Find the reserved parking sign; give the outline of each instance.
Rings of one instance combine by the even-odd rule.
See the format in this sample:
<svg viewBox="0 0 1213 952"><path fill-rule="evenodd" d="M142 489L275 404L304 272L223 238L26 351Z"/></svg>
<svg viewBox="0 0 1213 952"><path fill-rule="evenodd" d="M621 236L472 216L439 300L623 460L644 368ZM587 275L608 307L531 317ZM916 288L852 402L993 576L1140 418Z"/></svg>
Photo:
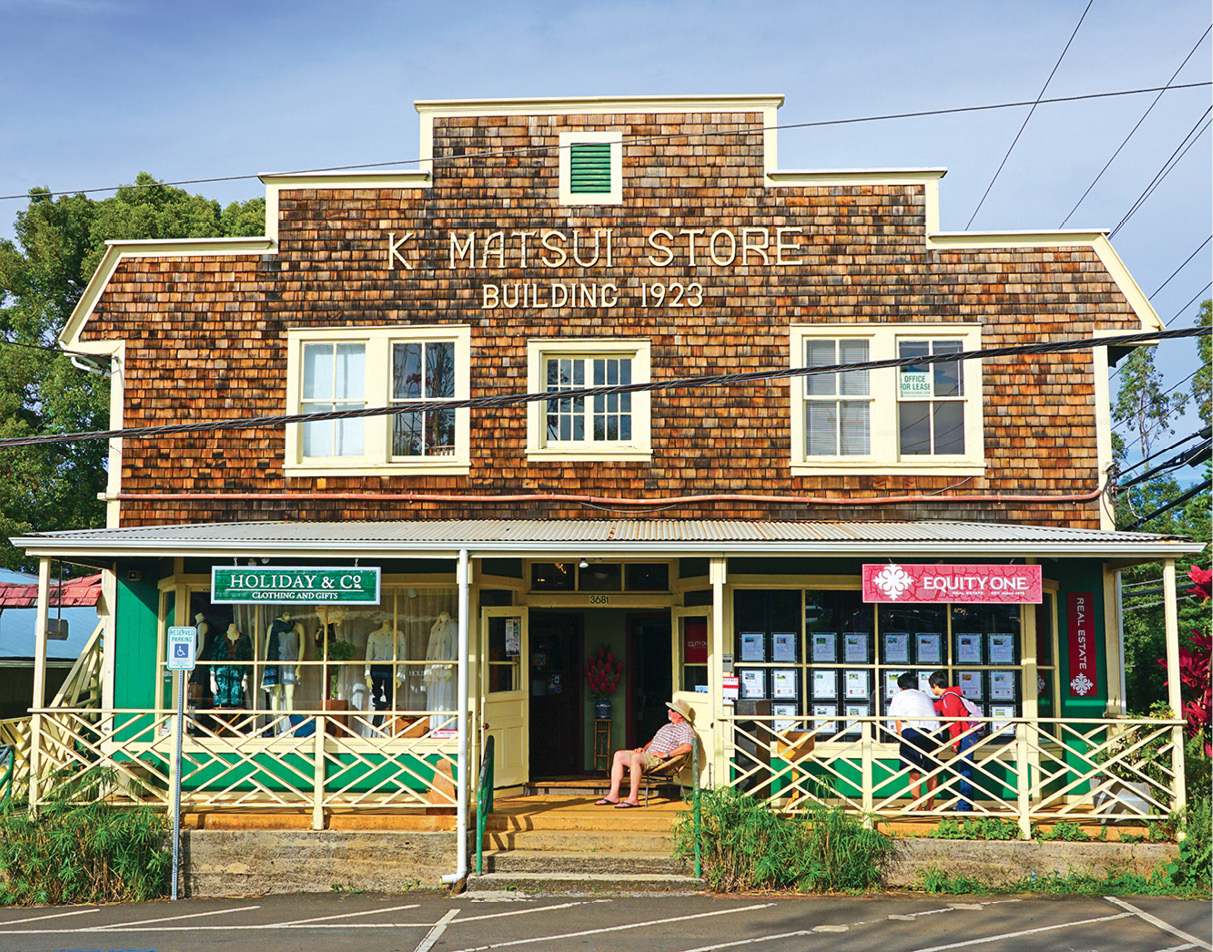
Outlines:
<svg viewBox="0 0 1213 952"><path fill-rule="evenodd" d="M197 629L192 626L168 627L167 634L168 651L167 662L167 669L172 670L192 670L195 666L195 649Z"/></svg>

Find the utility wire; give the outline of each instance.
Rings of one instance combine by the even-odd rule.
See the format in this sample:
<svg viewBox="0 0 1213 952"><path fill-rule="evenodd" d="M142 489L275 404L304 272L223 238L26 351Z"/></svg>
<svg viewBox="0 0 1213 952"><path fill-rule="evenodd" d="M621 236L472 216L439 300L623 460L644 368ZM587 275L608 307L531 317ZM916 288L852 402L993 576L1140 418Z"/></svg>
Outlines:
<svg viewBox="0 0 1213 952"><path fill-rule="evenodd" d="M121 189L136 189L213 183L257 179L261 174L294 175L368 169L427 163L437 166L458 164L481 159L510 157L559 151L560 146L535 146L513 149L487 150L456 156L440 156L312 168L275 173L236 174L141 184L131 184L67 190L30 192L0 195L0 201L117 191ZM929 117L1128 96L1170 90L1202 88L1212 86L1212 81L1199 82L1034 100L858 117L845 119L812 121L769 126L751 125L735 130L714 130L697 136L723 138L752 135L757 131L778 131L855 124L869 122ZM624 142L640 144L696 137L684 132L646 136L627 137Z"/></svg>
<svg viewBox="0 0 1213 952"><path fill-rule="evenodd" d="M1062 353L1106 346L1130 346L1154 340L1208 336L1213 329L1204 326L1168 331L1156 331L1110 337L1065 340L1052 343L988 348L944 354L896 358L805 368L789 368L718 375L708 375L612 386L531 393L507 393L495 396L441 401L442 409L499 407L610 394L666 391L757 383L776 379L912 366L1021 355ZM435 409L434 401L413 400L386 406L311 413L286 414L193 423L171 424L0 439L0 448L74 442L97 439L130 438L276 426L294 423L373 417Z"/></svg>
<svg viewBox="0 0 1213 952"><path fill-rule="evenodd" d="M1175 449L1195 439L1208 439L1213 432L1213 428L1206 426L1201 430L1191 434L1163 449L1157 450L1131 466L1118 472L1117 476L1123 476L1145 464L1150 460Z"/></svg>
<svg viewBox="0 0 1213 952"><path fill-rule="evenodd" d="M1169 319L1165 322L1164 326L1169 327L1176 320L1186 312L1188 308L1213 287L1213 281L1210 281ZM1114 380L1129 363L1125 362L1118 365L1109 377L1109 381Z"/></svg>
<svg viewBox="0 0 1213 952"><path fill-rule="evenodd" d="M1187 257L1184 261L1150 296L1151 299L1161 292L1180 271L1213 240L1213 234L1209 235L1198 248Z"/></svg>
<svg viewBox="0 0 1213 952"><path fill-rule="evenodd" d="M1151 469L1126 482L1118 484L1118 490L1128 489L1167 471L1200 464L1209 460L1213 449L1213 440L1206 439L1202 443L1179 454Z"/></svg>
<svg viewBox="0 0 1213 952"><path fill-rule="evenodd" d="M1184 503L1210 488L1213 483L1213 479L1205 479L1202 483L1198 484L1168 503L1160 507L1147 515L1140 518L1123 528L1127 531L1134 530L1157 517Z"/></svg>
<svg viewBox="0 0 1213 952"><path fill-rule="evenodd" d="M1131 130L1070 211L1058 227L1063 229L1068 222L1142 124L1163 96L1164 91L1160 91ZM1167 82L1172 83L1198 49L1213 30L1213 25L1209 26Z"/></svg>
<svg viewBox="0 0 1213 952"><path fill-rule="evenodd" d="M1169 173L1192 145L1209 126L1205 121L1213 110L1213 106L1209 106L1180 143L1118 224L1109 232L1109 238L1114 237L1144 203L1155 188ZM1199 129L1204 122L1204 127Z"/></svg>
<svg viewBox="0 0 1213 952"><path fill-rule="evenodd" d="M1094 1L1089 0L1072 33L1014 138L990 182L965 226L965 231L971 226L1023 133L1037 106L1041 101L1050 83L1069 49Z"/></svg>

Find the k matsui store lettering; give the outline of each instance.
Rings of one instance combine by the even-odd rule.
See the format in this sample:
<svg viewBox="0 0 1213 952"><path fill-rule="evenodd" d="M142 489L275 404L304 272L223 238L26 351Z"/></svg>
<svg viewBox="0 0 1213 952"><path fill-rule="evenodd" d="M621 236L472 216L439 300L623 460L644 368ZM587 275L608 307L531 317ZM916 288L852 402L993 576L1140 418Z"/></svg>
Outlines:
<svg viewBox="0 0 1213 952"><path fill-rule="evenodd" d="M799 243L805 230L798 226L756 226L738 228L655 228L643 233L641 244L634 252L620 240L621 234L614 228L574 229L468 230L447 232L445 266L452 270L533 270L538 274L518 280L485 282L480 291L481 309L592 307L613 308L617 306L696 308L703 306L706 293L704 284L692 279L701 268L765 267L786 268L805 265ZM625 274L639 267L661 269L672 266L691 276L671 280L611 281L566 281L549 278L551 271L571 267L604 273L619 267ZM386 244L389 268L413 271L418 263L409 252L415 250L417 232L387 233Z"/></svg>

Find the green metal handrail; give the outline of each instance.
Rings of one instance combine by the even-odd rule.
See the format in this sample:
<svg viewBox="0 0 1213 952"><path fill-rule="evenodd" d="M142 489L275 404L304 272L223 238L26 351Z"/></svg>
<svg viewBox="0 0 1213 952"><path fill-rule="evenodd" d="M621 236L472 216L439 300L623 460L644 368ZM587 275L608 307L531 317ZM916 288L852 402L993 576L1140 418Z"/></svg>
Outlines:
<svg viewBox="0 0 1213 952"><path fill-rule="evenodd" d="M700 834L701 830L699 747L697 739L693 746L692 754L693 786L693 819L694 841L695 875L697 879L702 877Z"/></svg>
<svg viewBox="0 0 1213 952"><path fill-rule="evenodd" d="M494 804L493 798L494 782L494 736L488 735L485 741L477 793L476 842L476 874L483 873L483 841L489 815L493 812Z"/></svg>
<svg viewBox="0 0 1213 952"><path fill-rule="evenodd" d="M0 763L4 770L3 776L0 780L0 785L6 788L3 800L7 802L11 797L12 791L13 777L15 770L15 751L11 744L0 745Z"/></svg>

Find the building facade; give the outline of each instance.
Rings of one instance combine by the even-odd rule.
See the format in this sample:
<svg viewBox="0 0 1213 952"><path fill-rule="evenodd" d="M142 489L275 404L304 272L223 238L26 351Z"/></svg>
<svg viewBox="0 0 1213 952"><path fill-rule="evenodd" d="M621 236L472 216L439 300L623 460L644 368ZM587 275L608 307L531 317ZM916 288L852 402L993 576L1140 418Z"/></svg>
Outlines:
<svg viewBox="0 0 1213 952"><path fill-rule="evenodd" d="M125 766L131 789L164 790L173 701L164 661L169 626L206 626L199 667L191 677L186 803L309 810L318 829L343 809L465 805L484 738L495 737L498 787L594 771L604 747L644 744L676 691L696 707L704 783L736 785L788 808L822 798L886 812L930 812L909 793L884 713L898 674L944 669L983 710L985 727L975 760L978 809L1029 818L1093 809L1097 796L1135 782L1159 812L1182 802L1180 722L1155 722L1170 773L1149 778L1117 744L1144 726L1124 713L1117 569L1162 558L1174 589L1174 560L1200 548L1180 539L1114 531L1108 502L1112 453L1106 372L1123 347L948 360L949 354L1162 329L1161 322L1101 232L941 233L937 220L941 169L784 172L776 158L777 96L420 102L422 158L418 171L267 176L266 238L113 243L62 337L64 348L110 364L114 428L225 421L229 427L112 440L105 528L18 539L32 554L101 568L108 596L102 712L35 710L35 756L58 766L89 723L96 753ZM603 647L620 678L609 717L596 716L584 670ZM927 594L881 597L875 580L884 569L925 582ZM944 764L938 810L962 798L958 771ZM688 383L687 378L766 372L781 376ZM238 427L240 421L286 414L318 418Z"/></svg>

